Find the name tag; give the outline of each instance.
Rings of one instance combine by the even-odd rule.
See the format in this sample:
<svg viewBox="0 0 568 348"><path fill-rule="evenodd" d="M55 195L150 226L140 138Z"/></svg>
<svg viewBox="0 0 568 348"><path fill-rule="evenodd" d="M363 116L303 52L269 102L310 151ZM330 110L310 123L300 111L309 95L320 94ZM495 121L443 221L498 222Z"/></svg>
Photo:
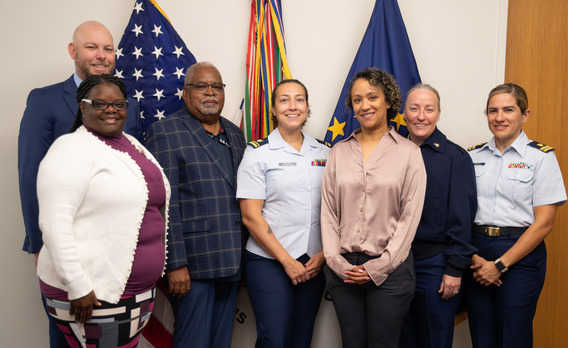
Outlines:
<svg viewBox="0 0 568 348"><path fill-rule="evenodd" d="M280 161L279 166L283 167L290 166L296 166L296 162L281 162Z"/></svg>

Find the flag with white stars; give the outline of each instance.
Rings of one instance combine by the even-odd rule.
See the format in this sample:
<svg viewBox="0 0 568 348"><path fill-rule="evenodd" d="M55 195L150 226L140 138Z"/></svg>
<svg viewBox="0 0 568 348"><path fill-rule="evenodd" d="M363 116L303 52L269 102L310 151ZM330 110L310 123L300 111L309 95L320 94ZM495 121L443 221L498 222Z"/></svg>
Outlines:
<svg viewBox="0 0 568 348"><path fill-rule="evenodd" d="M183 106L182 94L183 90L185 73L188 67L196 63L196 59L174 29L166 15L154 0L138 0L135 4L132 14L116 51L116 74L126 85L128 96L134 98L139 102L145 132L153 122L175 112Z"/></svg>
<svg viewBox="0 0 568 348"><path fill-rule="evenodd" d="M361 127L354 115L354 111L346 108L345 100L351 79L356 73L369 67L376 67L388 72L394 76L400 88L402 96L402 105L397 116L388 122L403 136L407 136L408 132L403 113L404 103L407 91L421 80L397 0L376 0L369 24L365 33L342 90L335 110L331 118L324 141L334 144L350 136L353 131Z"/></svg>

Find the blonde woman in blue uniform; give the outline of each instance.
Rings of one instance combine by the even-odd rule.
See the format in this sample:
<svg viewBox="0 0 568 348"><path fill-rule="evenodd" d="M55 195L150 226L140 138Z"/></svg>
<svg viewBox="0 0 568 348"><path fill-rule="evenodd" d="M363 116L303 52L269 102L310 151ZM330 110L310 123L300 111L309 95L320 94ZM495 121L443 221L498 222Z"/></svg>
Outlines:
<svg viewBox="0 0 568 348"><path fill-rule="evenodd" d="M465 294L468 308L469 323L474 347L533 347L532 324L538 299L544 283L546 268L546 253L544 239L552 230L557 208L566 202L566 194L560 169L552 148L529 139L522 129L530 114L526 92L513 82L496 86L489 94L486 109L489 128L494 136L489 142L468 148L475 167L478 199L478 206L472 235L473 243L480 251L472 258L471 266L473 277L468 277Z"/></svg>
<svg viewBox="0 0 568 348"><path fill-rule="evenodd" d="M245 273L247 288L256 319L257 334L256 347L284 348L291 347L310 347L313 327L325 285L324 277L321 271L324 264L321 241L320 222L321 181L329 150L329 145L317 140L301 131L309 115L308 92L304 85L296 80L284 80L275 87L272 96L273 120L278 126L267 138L250 143L246 150L237 175L237 193L244 223L251 235L246 245L245 260Z"/></svg>

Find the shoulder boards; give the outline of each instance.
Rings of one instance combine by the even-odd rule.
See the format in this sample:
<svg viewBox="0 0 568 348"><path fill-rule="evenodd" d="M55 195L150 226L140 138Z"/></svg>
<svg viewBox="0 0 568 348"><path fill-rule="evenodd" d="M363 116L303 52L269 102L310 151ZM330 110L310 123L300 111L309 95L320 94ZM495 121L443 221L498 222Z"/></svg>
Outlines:
<svg viewBox="0 0 568 348"><path fill-rule="evenodd" d="M318 143L319 143L328 147L331 147L331 144L322 140L318 139L316 139Z"/></svg>
<svg viewBox="0 0 568 348"><path fill-rule="evenodd" d="M532 141L532 142L528 144L530 146L534 148L538 149L543 152L548 153L546 152L554 151L555 149L549 146L543 144L536 141Z"/></svg>
<svg viewBox="0 0 568 348"><path fill-rule="evenodd" d="M269 143L268 138L265 138L250 142L247 144L253 147L253 148L257 148L263 145L265 145Z"/></svg>
<svg viewBox="0 0 568 348"><path fill-rule="evenodd" d="M483 143L469 147L468 149L467 147L467 151L469 151L480 148L486 144L488 143L486 142L484 143Z"/></svg>

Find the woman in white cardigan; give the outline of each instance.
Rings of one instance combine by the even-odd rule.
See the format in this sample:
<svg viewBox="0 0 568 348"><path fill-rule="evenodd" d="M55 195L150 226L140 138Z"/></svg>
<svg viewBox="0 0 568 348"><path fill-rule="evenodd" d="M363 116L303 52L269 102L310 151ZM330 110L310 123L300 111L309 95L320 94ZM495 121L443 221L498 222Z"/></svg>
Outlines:
<svg viewBox="0 0 568 348"><path fill-rule="evenodd" d="M155 296L155 285L164 270L167 214L170 193L169 184L156 160L136 139L122 132L126 117L127 100L124 86L119 79L111 75L94 75L82 82L77 91L77 98L80 108L71 133L56 139L39 167L38 180L39 224L43 234L44 245L39 256L37 269L42 292L46 298L48 310L64 334L71 347L79 347L92 344L101 347L136 346L142 329L149 318Z"/></svg>

